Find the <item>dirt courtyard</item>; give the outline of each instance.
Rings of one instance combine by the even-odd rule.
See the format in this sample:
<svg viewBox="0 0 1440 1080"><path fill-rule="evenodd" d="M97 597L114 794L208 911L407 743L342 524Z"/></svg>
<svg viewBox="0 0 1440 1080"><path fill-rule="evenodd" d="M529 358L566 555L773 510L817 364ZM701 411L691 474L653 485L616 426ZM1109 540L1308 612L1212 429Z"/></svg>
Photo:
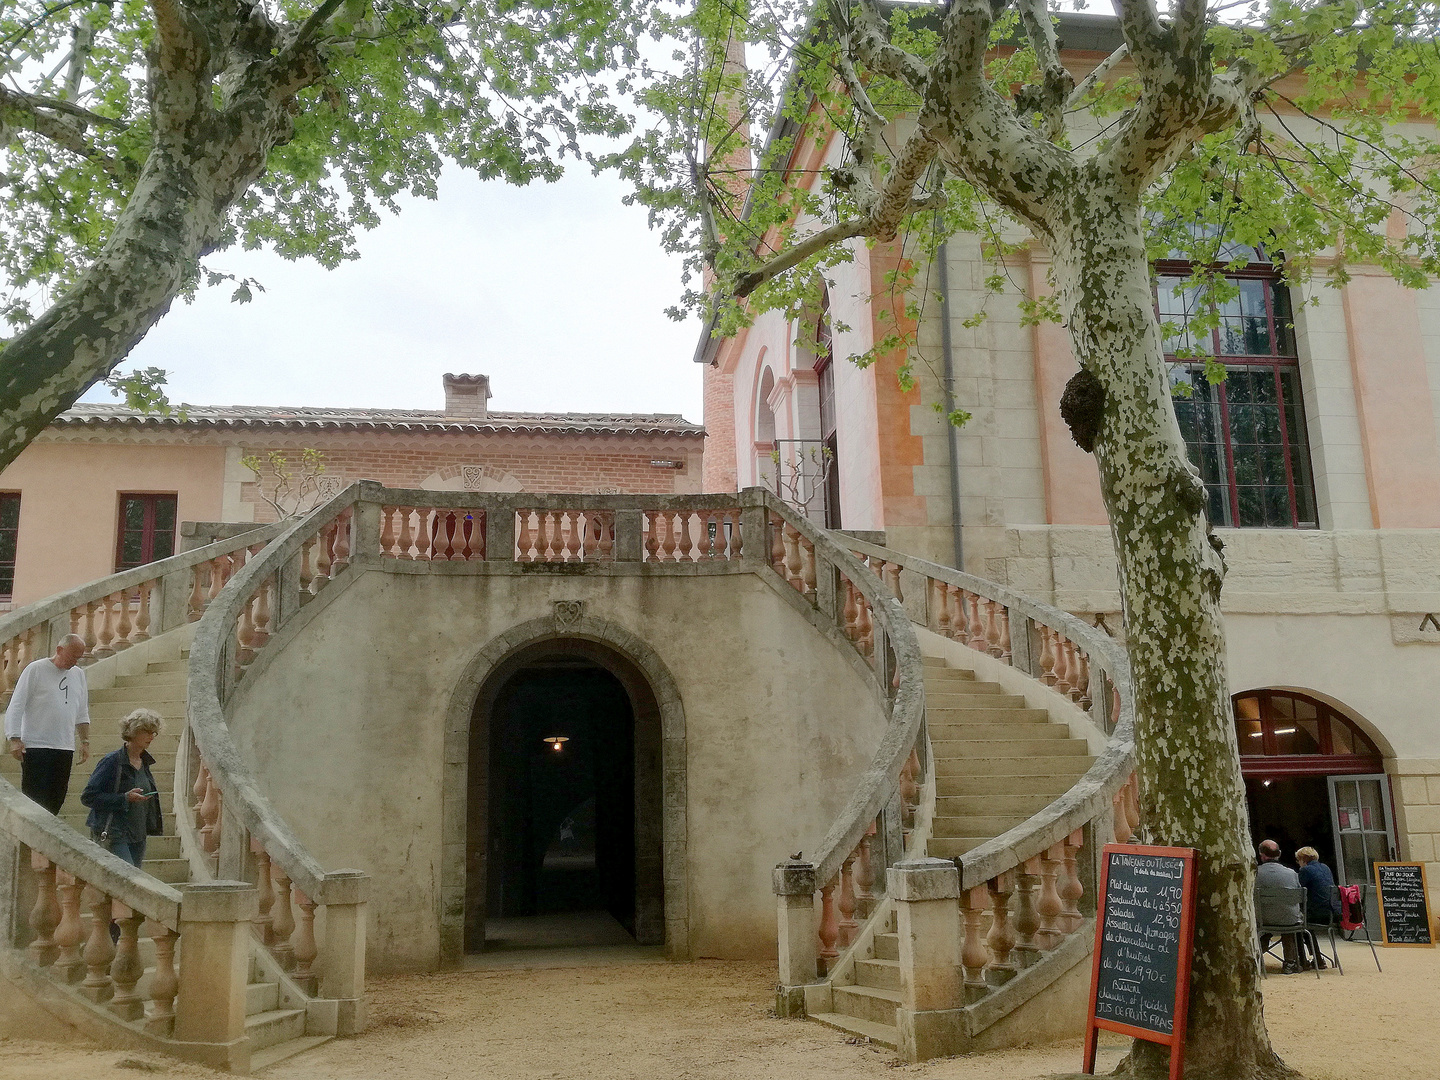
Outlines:
<svg viewBox="0 0 1440 1080"><path fill-rule="evenodd" d="M377 979L371 983L371 1028L358 1039L335 1041L264 1072L271 1080L633 1080L782 1080L913 1076L920 1080L1029 1080L1080 1068L1080 1042L903 1066L888 1049L848 1041L845 1035L810 1022L775 1019L770 1013L771 965L700 960L689 964L626 963L595 967L518 968ZM1267 1019L1277 1051L1312 1080L1419 1080L1440 1075L1440 951L1425 949L1378 949L1385 972L1378 974L1367 947L1341 945L1346 974L1275 976L1265 982ZM147 1072L178 1077L213 1077L218 1074L151 1056L0 1038L0 1080L131 1080ZM1104 1072L1119 1059L1121 1042L1113 1042L1100 1060Z"/></svg>

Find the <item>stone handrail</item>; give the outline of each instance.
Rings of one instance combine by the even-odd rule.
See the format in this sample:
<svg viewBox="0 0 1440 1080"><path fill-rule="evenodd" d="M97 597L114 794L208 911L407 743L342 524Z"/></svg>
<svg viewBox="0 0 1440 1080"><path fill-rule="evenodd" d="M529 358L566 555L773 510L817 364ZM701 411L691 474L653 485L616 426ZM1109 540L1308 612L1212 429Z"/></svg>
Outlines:
<svg viewBox="0 0 1440 1080"><path fill-rule="evenodd" d="M0 617L0 693L8 695L25 664L49 654L61 636L77 631L87 640L87 651L80 663L88 664L190 620L209 602L212 582L216 592L226 569L278 534L278 525L259 526L238 536L108 576L33 603Z"/></svg>

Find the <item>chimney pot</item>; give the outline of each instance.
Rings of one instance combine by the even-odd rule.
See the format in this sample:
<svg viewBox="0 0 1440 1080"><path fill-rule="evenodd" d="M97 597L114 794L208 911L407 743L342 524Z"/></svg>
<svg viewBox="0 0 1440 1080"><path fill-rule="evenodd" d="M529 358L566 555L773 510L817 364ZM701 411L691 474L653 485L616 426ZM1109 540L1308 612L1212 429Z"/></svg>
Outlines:
<svg viewBox="0 0 1440 1080"><path fill-rule="evenodd" d="M485 419L488 415L488 400L491 396L488 375L457 374L445 373L444 378L445 406L444 413L447 419Z"/></svg>

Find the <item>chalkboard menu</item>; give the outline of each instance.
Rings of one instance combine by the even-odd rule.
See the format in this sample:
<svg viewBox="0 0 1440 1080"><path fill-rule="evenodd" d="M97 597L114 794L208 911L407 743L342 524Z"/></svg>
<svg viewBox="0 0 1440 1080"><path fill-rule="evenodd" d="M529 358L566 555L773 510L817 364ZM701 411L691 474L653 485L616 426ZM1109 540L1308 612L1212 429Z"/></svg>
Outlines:
<svg viewBox="0 0 1440 1080"><path fill-rule="evenodd" d="M1432 934L1424 865L1420 863L1376 862L1374 866L1382 925L1382 937L1386 945L1431 947L1435 944Z"/></svg>
<svg viewBox="0 0 1440 1080"><path fill-rule="evenodd" d="M1084 1071L1092 1073L1099 1028L1172 1046L1172 1078L1182 1075L1195 894L1195 850L1112 843L1103 849Z"/></svg>

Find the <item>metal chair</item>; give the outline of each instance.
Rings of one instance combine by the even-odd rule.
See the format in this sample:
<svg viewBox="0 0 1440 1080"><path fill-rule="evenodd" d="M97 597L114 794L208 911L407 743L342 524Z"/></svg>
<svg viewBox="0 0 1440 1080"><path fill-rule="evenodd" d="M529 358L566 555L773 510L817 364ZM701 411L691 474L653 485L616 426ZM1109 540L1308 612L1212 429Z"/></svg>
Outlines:
<svg viewBox="0 0 1440 1080"><path fill-rule="evenodd" d="M1358 885L1359 891L1359 906L1361 917L1361 926L1365 932L1365 941L1369 945L1377 967L1377 972L1383 971L1368 926L1368 915L1369 907L1367 895L1367 891L1372 891L1373 887L1367 884L1362 883ZM1345 933L1346 940L1354 942L1356 931L1352 930ZM1338 893L1338 886L1335 891Z"/></svg>
<svg viewBox="0 0 1440 1080"><path fill-rule="evenodd" d="M1273 955L1270 950L1286 936L1297 935L1302 939L1308 937L1312 946L1312 953L1318 953L1318 944L1312 931L1308 928L1304 914L1306 891L1302 885L1286 886L1256 884L1254 895L1257 917L1257 931L1260 937L1261 945L1257 959L1262 978L1267 976L1264 960L1266 955ZM1266 923L1261 915L1267 907L1275 910L1294 911L1297 917L1293 922ZM1267 935L1275 941L1268 946L1262 941ZM1317 964L1315 971L1317 979L1321 977Z"/></svg>
<svg viewBox="0 0 1440 1080"><path fill-rule="evenodd" d="M1333 913L1340 905L1340 892L1338 886L1331 886L1330 890L1331 908L1325 911L1326 919L1322 920L1311 918L1308 903L1305 909L1307 929L1310 933L1311 940L1318 944L1312 958L1318 973L1322 959L1333 963L1339 974L1343 976L1343 967L1339 959L1336 938L1336 928L1339 922L1339 916ZM1319 949L1316 931L1327 931L1331 953L1328 957Z"/></svg>

